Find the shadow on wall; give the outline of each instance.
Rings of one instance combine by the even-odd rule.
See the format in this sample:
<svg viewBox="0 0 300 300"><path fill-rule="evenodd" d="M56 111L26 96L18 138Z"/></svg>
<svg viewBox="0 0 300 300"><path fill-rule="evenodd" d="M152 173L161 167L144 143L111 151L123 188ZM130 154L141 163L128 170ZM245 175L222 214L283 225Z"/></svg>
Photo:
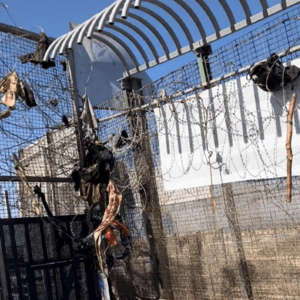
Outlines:
<svg viewBox="0 0 300 300"><path fill-rule="evenodd" d="M291 84L289 84L282 90L274 93L270 93L271 97L270 98L270 102L272 106L274 112L276 123L276 129L278 137L282 137L282 130L281 128L282 124L281 124L283 120L284 124L283 126L287 125L285 123L286 120L281 118L283 115L285 110L288 110L289 105L292 94L295 93L298 95L298 100L297 100L294 112L294 122L296 134L300 134L299 112L298 113L299 108L300 86L300 78L299 78L294 82L294 86L293 91Z"/></svg>

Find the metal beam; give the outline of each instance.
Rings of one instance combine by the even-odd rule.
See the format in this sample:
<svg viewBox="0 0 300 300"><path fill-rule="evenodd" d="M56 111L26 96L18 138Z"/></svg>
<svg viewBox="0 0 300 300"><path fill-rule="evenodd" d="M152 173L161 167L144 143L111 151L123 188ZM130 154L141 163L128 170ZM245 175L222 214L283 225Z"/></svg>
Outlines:
<svg viewBox="0 0 300 300"><path fill-rule="evenodd" d="M168 5L162 0L118 0L79 26L71 32L61 37L50 46L43 60L47 60L51 51L53 59L58 52L63 54L67 47L71 49L77 38L77 43L81 43L85 35L91 39L97 27L100 32L105 28L117 23L131 28L144 40L154 56L154 61L150 61L145 51L142 51L143 46L139 45L135 35L131 33L124 33L124 29L116 26L115 30L122 34L117 36L113 33L109 33L112 40L118 40L120 45L124 37L128 38L137 48L146 63L139 65L132 56L131 58L135 64L135 68L128 71L131 75L169 60L191 51L199 47L210 43L259 21L264 18L279 12L300 2L300 0L281 0L281 3L269 8L267 0L258 0L263 11L255 15L251 15L250 4L251 0L238 0L245 15L245 19L237 23L231 7L226 0L218 0L218 9L222 9L225 13L229 23L230 28L221 28L217 15L210 5L204 0L194 0L201 8L210 20L215 31L212 35L207 36L208 29L199 17L190 4L192 0L188 1L182 0L174 0L179 6ZM166 29L167 33L172 39L176 48L171 54L169 44L166 43L166 36L156 28L142 15L138 15L138 9L134 14L131 10L139 7L145 14L154 18ZM158 54L153 42L146 35L141 28L126 20L127 16L131 17L139 22L149 29L156 37L164 52L161 58ZM195 41L192 36L191 31L180 13L184 9L198 29L201 36L201 40ZM189 44L184 47L181 46L181 42L178 36L182 36L182 32L175 32L163 17L166 15L170 15L182 30ZM118 50L117 56L122 56L122 53ZM152 7L142 5L143 3L152 5ZM121 60L125 61L124 56Z"/></svg>
<svg viewBox="0 0 300 300"><path fill-rule="evenodd" d="M74 182L72 178L60 178L46 177L30 176L26 176L26 180L29 182L55 182L64 183L62 182L70 183ZM0 176L0 181L12 182L22 182L22 178L18 176Z"/></svg>
<svg viewBox="0 0 300 300"><path fill-rule="evenodd" d="M39 41L40 37L40 34L29 31L19 28L4 24L5 23L0 23L0 31L5 33L12 34L16 36L18 36L34 41ZM49 41L52 43L55 39L56 38L48 37Z"/></svg>
<svg viewBox="0 0 300 300"><path fill-rule="evenodd" d="M150 49L153 55L155 60L157 60L159 59L159 55L156 49L156 48L152 42L144 32L136 26L129 22L126 22L126 21L122 19L118 19L117 21L116 19L116 23L119 23L127 27L128 27L138 34L146 43Z"/></svg>

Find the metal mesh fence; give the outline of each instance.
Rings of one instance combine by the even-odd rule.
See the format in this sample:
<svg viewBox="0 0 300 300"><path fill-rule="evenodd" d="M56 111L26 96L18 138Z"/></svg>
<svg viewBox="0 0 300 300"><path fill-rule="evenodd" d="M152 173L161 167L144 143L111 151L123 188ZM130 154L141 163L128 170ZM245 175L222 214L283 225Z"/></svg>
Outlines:
<svg viewBox="0 0 300 300"><path fill-rule="evenodd" d="M76 140L75 129L72 119L72 107L67 73L63 70L67 60L63 57L55 61L56 66L46 69L39 64L28 63L22 64L19 57L36 51L38 35L20 31L19 35L0 32L0 76L1 80L7 75L14 71L23 85L28 87L33 93L37 106L29 107L19 96L9 117L0 120L0 138L1 142L0 149L0 217L4 218L8 216L7 208L11 217L23 217L36 216L37 209L44 215L42 207L37 207L38 203L37 196L33 191L34 186L39 185L45 194L50 207L55 215L67 215L82 212L84 207L75 194L69 178L71 171L78 160L78 154ZM0 105L1 115L9 109L4 105ZM64 115L67 125L62 121ZM15 28L13 32L19 32Z"/></svg>
<svg viewBox="0 0 300 300"><path fill-rule="evenodd" d="M0 233L1 239L3 243L0 250L1 256L1 268L5 267L7 276L6 280L9 299L94 299L98 298L93 284L92 271L90 267L83 258L74 256L74 249L62 239L55 227L47 218L16 218L12 219L1 220ZM82 230L82 223L84 216L79 218L74 222L74 216L57 217L57 219L67 233L76 232L76 236L79 236Z"/></svg>
<svg viewBox="0 0 300 300"><path fill-rule="evenodd" d="M235 134L246 138L242 126L236 133L232 130L235 120L236 100L224 102L216 95L210 103L200 103L204 111L202 121L193 120L194 107L188 104L191 99L200 99L202 90L198 62L196 61L141 89L129 88L95 110L100 124L99 136L113 152L116 161L112 176L123 197L123 202L120 213L124 223L130 230L130 254L124 259L119 259L124 253L124 247L120 244L105 251L116 260L109 274L116 298L133 299L299 299L300 293L298 280L299 268L299 232L298 177L293 177L293 202L285 203L286 178L261 179L223 184L210 184L200 187L167 190L164 185L166 173L162 168L160 136L168 136L164 132L170 120L177 120L179 125L198 126L200 131L194 136L209 158L210 154L205 136L209 134L214 138L216 130L225 130L229 140ZM21 65L17 57L25 53L34 52L35 44L25 38L2 33L0 47L1 58L5 64L0 64L1 76L6 75L11 70L16 70L21 80L27 83L35 94L38 106L30 109L20 102L9 118L0 121L1 135L1 176L22 177L22 182L2 178L1 187L3 193L1 211L2 217L8 216L7 205L14 217L33 216L36 212L36 196L27 191L39 183L54 214L74 214L84 211L84 203L74 191L71 183L66 178L77 161L77 147L72 118L72 109L66 75L61 71L58 59L56 68L42 70L39 66ZM220 78L215 86L223 96L231 97L232 90L224 91L221 87L223 75L233 72L267 57L273 52L277 53L299 45L298 17L300 12L298 7L292 11L248 34L214 52L209 57L210 68L213 79ZM261 131L249 131L247 137L253 146L262 140ZM174 135L168 135L170 149L176 145L180 148L179 139L187 133L181 132ZM261 120L264 126L269 121L285 124L272 110L269 116ZM177 111L178 103L183 104L190 118L184 118ZM299 56L297 51L285 56L283 60L288 63ZM241 93L250 85L246 83L234 89L236 94ZM225 145L214 142L212 152ZM226 126L218 126L216 121L219 115ZM69 120L69 127L61 121L64 114ZM167 108L172 111L171 116L163 115ZM25 177L38 177L27 183ZM188 168L180 174L183 181ZM173 164L181 165L181 160L174 160ZM265 162L264 170L272 167ZM204 173L209 177L209 169L204 169ZM234 73L229 80L238 79ZM245 122L251 127L250 117ZM189 143L190 150L196 144ZM249 111L244 104L245 114ZM161 110L159 117L154 113ZM284 108L282 116L287 116Z"/></svg>
<svg viewBox="0 0 300 300"><path fill-rule="evenodd" d="M130 88L102 105L96 113L100 121L100 137L102 141L109 140L116 158L116 166L114 170L114 180L122 191L123 197L122 215L131 232L132 248L129 258L116 264L111 273L111 277L120 295L132 299L136 297L172 299L296 299L300 297L297 275L299 271L298 238L299 230L298 177L293 177L293 203L286 203L286 178L262 179L230 183L207 185L203 187L165 190L165 174L162 167L166 162L161 162L159 136L169 140L170 150L186 132L173 135L165 129L171 119L175 119L182 126L197 125L196 121L182 117L178 111L179 103L187 105L186 110L192 117L194 107L188 104L191 99L201 99L202 90L197 60L149 85L131 92ZM226 81L236 79L245 73L235 75L236 71L270 56L273 52L278 53L299 45L298 17L299 7L292 11L223 47L209 56L212 78L220 78L215 85L221 94L232 98L233 90L223 91L223 75L233 73ZM206 151L205 133L214 137L214 130L225 130L227 135L235 134L246 138L242 127L233 133L232 126L218 126L216 120L221 115L224 124L229 121L233 126L235 109L240 106L234 101L222 102L222 98L211 96L213 103L204 103L207 119L199 123L198 135L193 136ZM268 123L280 120L272 110L269 116L263 119L263 127ZM299 56L299 51L287 55L281 60L288 64ZM252 144L262 141L261 133L258 129L254 134L257 138L252 139L250 131L248 137ZM119 138L124 130L128 134L122 147L116 147ZM234 88L234 93L242 93L250 83L246 83ZM216 152L225 145L212 143L210 150ZM281 126L285 126L286 106L281 119ZM175 157L173 164L181 165L181 161ZM169 118L162 113L170 109ZM271 165L264 164L265 170L271 169ZM188 167L181 175L184 181L184 174L189 172ZM203 169L208 178L210 169ZM249 111L245 102L246 116ZM158 118L155 111L161 110ZM283 99L275 99L281 103ZM256 151L262 151L258 146Z"/></svg>

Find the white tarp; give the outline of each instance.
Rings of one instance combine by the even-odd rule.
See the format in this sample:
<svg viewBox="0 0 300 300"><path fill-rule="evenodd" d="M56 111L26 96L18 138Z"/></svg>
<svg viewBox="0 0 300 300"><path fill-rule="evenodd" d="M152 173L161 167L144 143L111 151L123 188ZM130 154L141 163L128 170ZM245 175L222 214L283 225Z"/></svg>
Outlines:
<svg viewBox="0 0 300 300"><path fill-rule="evenodd" d="M94 105L100 105L109 100L122 90L120 84L117 80L123 77L123 73L125 69L123 64L115 52L102 42L95 39L88 39L85 36L81 45L76 44L73 46L75 66L76 77L78 92L81 97L87 94L93 106ZM134 68L134 64L125 50L121 47L113 40L107 37L107 40L121 51L126 58L127 63L131 69ZM146 72L141 72L135 76L142 79L142 85L149 84L151 81ZM72 24L72 28L76 27L76 25Z"/></svg>
<svg viewBox="0 0 300 300"><path fill-rule="evenodd" d="M271 93L265 92L243 77L205 91L200 94L201 99L195 96L189 101L175 104L177 114L172 111L172 106L166 105L155 109L158 131L161 165L165 190L174 190L197 187L232 182L256 179L286 177L286 117L291 95L295 92L298 96L294 113L294 122L292 144L293 156L293 167L292 175L300 175L300 124L299 120L300 86L300 77L295 82L293 91L290 84L282 91ZM207 115L208 120L207 132L205 129L205 119ZM212 177L211 182L209 159L210 154ZM300 67L300 60L291 63ZM205 137L206 131L208 144Z"/></svg>

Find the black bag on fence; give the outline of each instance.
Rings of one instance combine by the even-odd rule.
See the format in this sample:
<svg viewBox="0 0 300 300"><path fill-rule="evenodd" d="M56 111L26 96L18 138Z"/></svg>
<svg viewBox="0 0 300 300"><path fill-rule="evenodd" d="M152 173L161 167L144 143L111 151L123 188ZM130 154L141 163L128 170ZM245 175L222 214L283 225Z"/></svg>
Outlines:
<svg viewBox="0 0 300 300"><path fill-rule="evenodd" d="M284 67L277 55L278 54L273 53L267 60L266 62L261 62L254 66L249 70L248 75L254 83L258 85L262 90L269 92L273 92L278 91L284 87L289 83L293 84L294 80L298 77L300 73L300 69L295 66Z"/></svg>

